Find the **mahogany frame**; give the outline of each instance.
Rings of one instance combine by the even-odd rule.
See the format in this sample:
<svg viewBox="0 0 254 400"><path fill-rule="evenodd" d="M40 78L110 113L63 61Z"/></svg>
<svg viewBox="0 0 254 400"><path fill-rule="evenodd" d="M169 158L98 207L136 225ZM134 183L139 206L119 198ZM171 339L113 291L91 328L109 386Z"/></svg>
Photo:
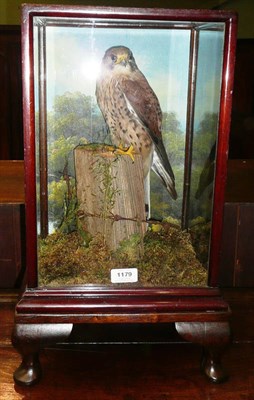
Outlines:
<svg viewBox="0 0 254 400"><path fill-rule="evenodd" d="M203 370L210 379L215 382L223 381L226 376L221 366L220 356L230 337L228 319L231 312L217 289L220 247L222 232L224 197L227 169L227 160L233 87L234 64L235 58L237 17L235 13L225 11L150 9L99 7L36 5L23 5L22 17L23 103L25 148L26 244L27 272L27 288L16 308L15 326L13 336L13 345L22 353L23 361L13 376L17 384L30 385L40 380L40 366L37 355L42 346L68 339L74 323L145 323L174 322L177 330L185 339L199 343L206 348L205 357L202 366ZM37 241L36 218L35 157L35 129L33 71L32 35L33 19L36 15L60 18L88 18L125 19L207 22L225 22L225 38L219 125L218 130L217 156L210 254L210 261L208 287L202 288L139 288L123 289L101 286L62 287L57 289L38 287L37 274L37 257L36 253Z"/></svg>

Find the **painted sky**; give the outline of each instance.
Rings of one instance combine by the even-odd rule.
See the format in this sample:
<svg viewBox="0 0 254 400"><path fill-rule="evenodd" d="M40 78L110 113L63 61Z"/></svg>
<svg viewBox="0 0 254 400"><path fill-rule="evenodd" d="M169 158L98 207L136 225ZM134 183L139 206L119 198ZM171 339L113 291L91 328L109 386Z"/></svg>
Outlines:
<svg viewBox="0 0 254 400"><path fill-rule="evenodd" d="M47 88L47 99L48 109L52 109L55 96L68 92L79 91L87 95L95 96L96 77L100 67L101 60L106 50L111 46L122 45L129 47L132 51L139 69L143 72L158 97L163 111L171 111L175 112L183 130L185 129L188 80L188 67L190 39L190 31L173 29L134 29L83 27L47 27L46 34ZM223 46L223 32L206 31L202 34L200 42L200 60L198 68L199 73L196 108L196 117L198 121L206 111L218 111L218 105L221 68L221 57Z"/></svg>

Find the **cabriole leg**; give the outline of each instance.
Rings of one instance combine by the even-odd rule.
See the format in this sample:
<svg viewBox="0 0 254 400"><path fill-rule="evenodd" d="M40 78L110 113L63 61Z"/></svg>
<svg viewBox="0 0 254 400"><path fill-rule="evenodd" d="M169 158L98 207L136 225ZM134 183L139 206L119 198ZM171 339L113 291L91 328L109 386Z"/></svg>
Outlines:
<svg viewBox="0 0 254 400"><path fill-rule="evenodd" d="M223 368L221 361L221 357L230 341L230 328L228 322L179 322L175 324L178 332L184 339L190 342L199 344L203 346L204 350L201 366L202 370L211 381L215 383L220 383L226 380L228 377Z"/></svg>
<svg viewBox="0 0 254 400"><path fill-rule="evenodd" d="M72 330L73 324L16 324L14 328L12 339L13 345L19 352L22 357L22 361L20 365L14 373L14 379L17 384L28 386L35 384L41 379L41 368L39 358L40 349L50 345L56 344L67 340Z"/></svg>
<svg viewBox="0 0 254 400"><path fill-rule="evenodd" d="M221 383L227 380L228 376L223 367L221 360L222 355L224 351L224 348L217 348L209 347L208 345L208 347L204 349L203 355L201 363L201 369L210 380L215 383Z"/></svg>
<svg viewBox="0 0 254 400"><path fill-rule="evenodd" d="M19 367L18 367L14 373L14 380L17 384L25 386L30 386L37 383L40 380L41 376L41 368L39 360L39 353L37 352L32 353L34 354L23 354L22 357L22 362Z"/></svg>

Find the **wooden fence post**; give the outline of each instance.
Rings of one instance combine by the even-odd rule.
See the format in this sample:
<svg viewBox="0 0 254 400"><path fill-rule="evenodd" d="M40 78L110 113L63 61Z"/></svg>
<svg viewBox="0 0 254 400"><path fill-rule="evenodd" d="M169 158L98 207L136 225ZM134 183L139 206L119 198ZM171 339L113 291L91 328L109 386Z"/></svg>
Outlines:
<svg viewBox="0 0 254 400"><path fill-rule="evenodd" d="M134 161L127 155L116 155L109 145L79 145L74 151L77 191L77 196L79 204L79 212L83 230L94 236L101 233L110 250L116 250L123 240L130 239L132 235L138 234L141 240L141 244L137 252L141 253L143 247L142 240L147 228L144 199L144 183L142 158L138 154L134 156Z"/></svg>

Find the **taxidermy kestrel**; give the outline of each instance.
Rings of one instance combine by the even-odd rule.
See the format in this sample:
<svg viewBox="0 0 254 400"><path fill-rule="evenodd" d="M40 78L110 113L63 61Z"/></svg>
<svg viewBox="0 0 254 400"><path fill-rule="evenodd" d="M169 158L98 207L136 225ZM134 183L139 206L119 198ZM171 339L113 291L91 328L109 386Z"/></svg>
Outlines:
<svg viewBox="0 0 254 400"><path fill-rule="evenodd" d="M132 147L136 153L140 153L142 157L145 183L145 189L146 197L150 198L150 169L152 168L162 181L173 199L177 199L177 194L175 188L175 179L162 139L161 131L162 119L162 113L158 99L145 77L138 68L132 53L129 48L122 46L116 46L108 49L105 54L102 60L101 71L96 86L96 93L97 101L111 135L111 140L115 146L121 146Z"/></svg>

